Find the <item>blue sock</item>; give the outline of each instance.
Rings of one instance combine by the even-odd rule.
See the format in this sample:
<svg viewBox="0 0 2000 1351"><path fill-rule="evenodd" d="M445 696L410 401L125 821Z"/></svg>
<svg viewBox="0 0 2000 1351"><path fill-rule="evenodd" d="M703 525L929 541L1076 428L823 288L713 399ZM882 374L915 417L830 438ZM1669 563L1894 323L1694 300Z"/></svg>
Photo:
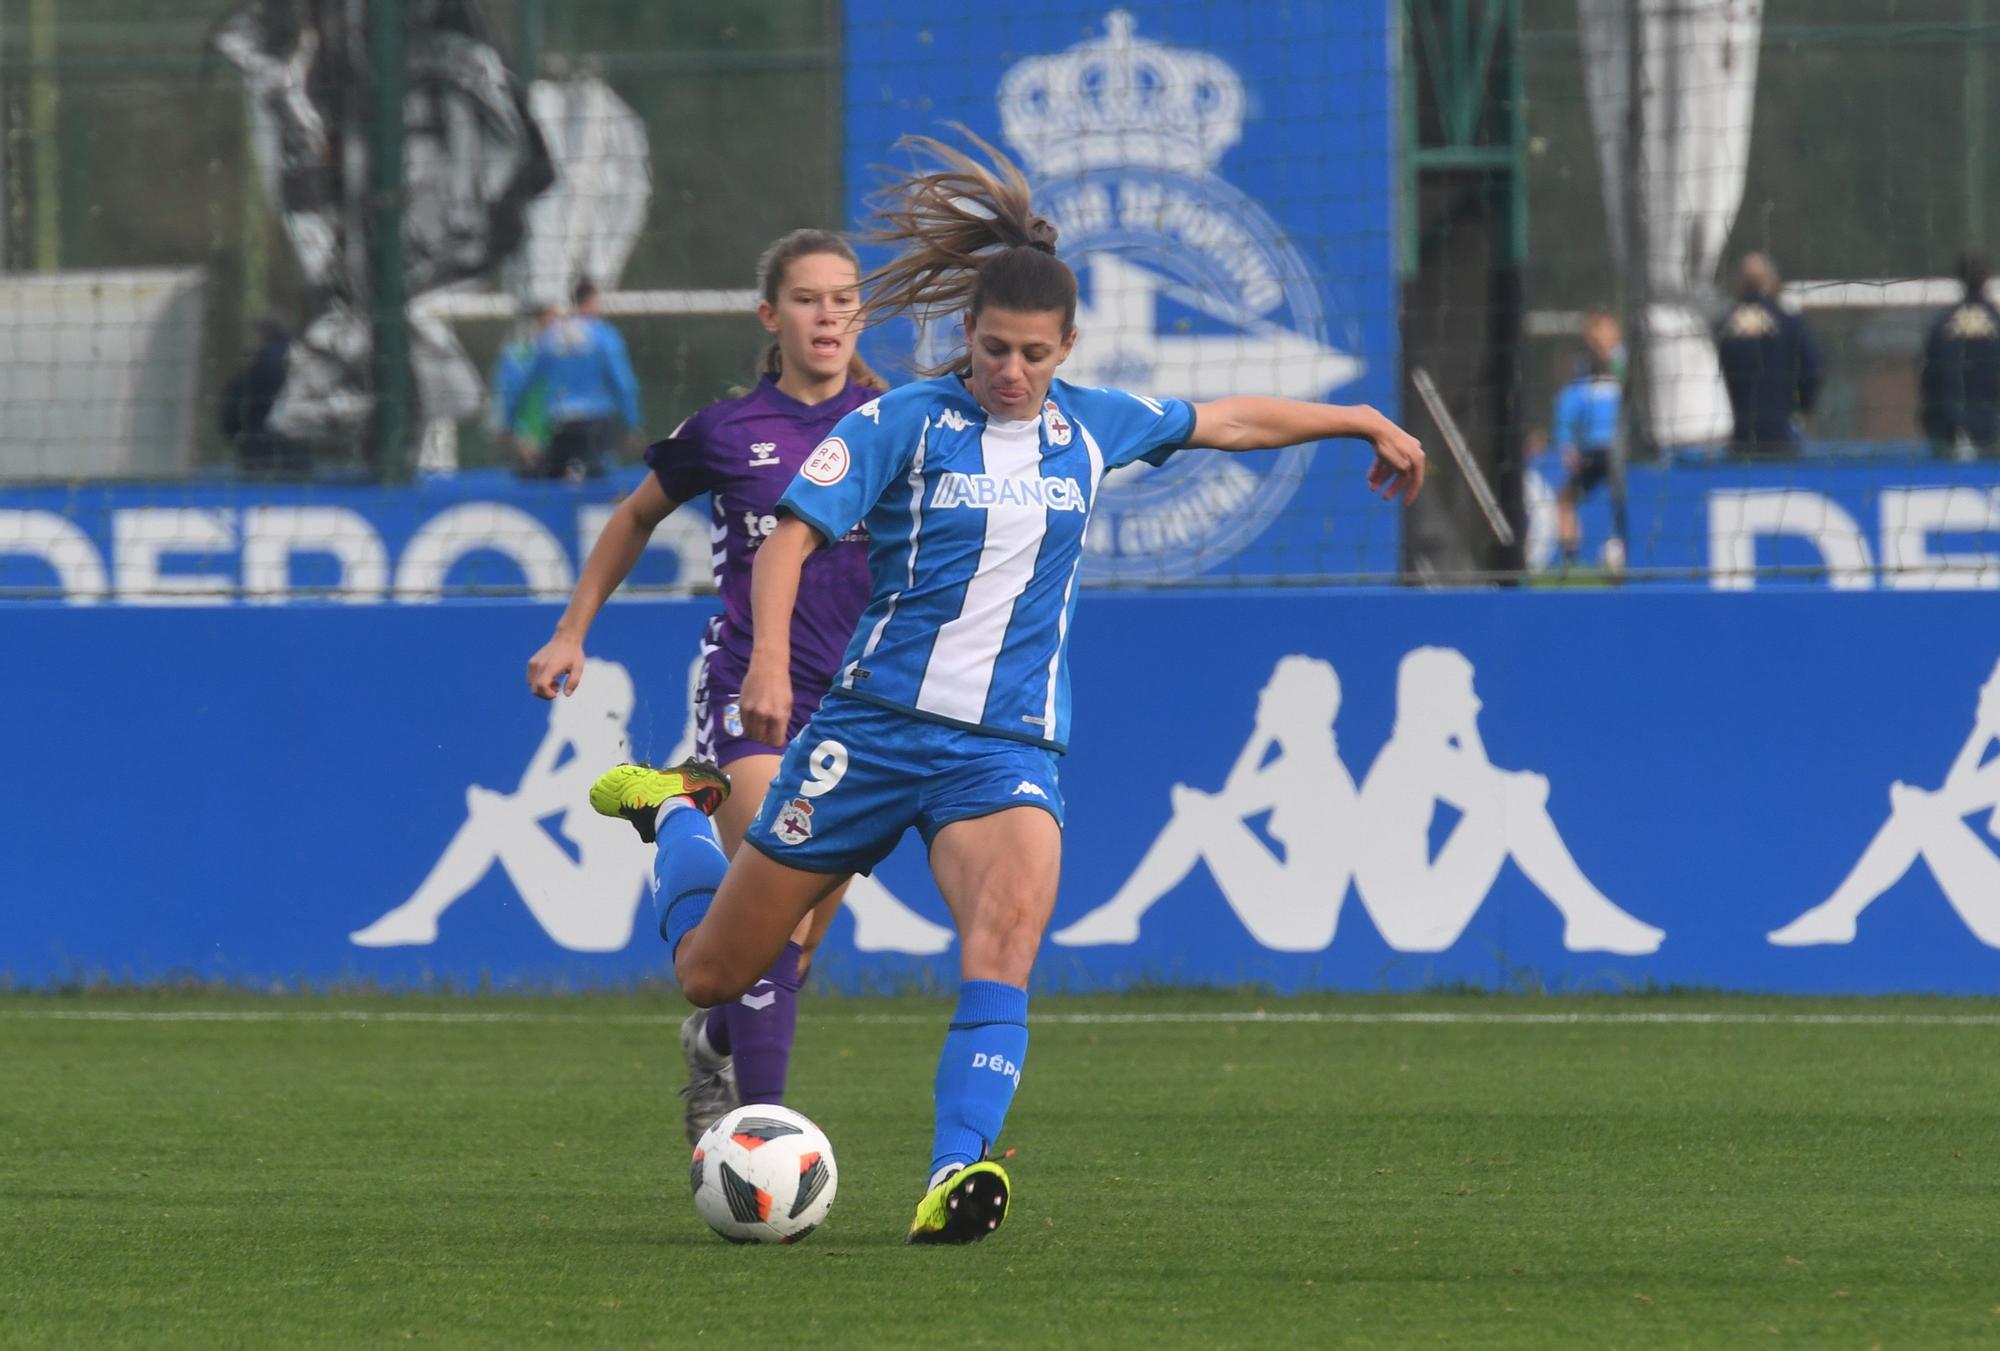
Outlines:
<svg viewBox="0 0 2000 1351"><path fill-rule="evenodd" d="M654 901L661 935L673 953L683 937L703 919L727 870L728 861L715 838L709 818L691 804L666 813L658 822Z"/></svg>
<svg viewBox="0 0 2000 1351"><path fill-rule="evenodd" d="M934 1084L935 1122L931 1176L949 1164L969 1165L982 1159L997 1139L1018 1085L1028 1043L1026 991L993 981L967 981L962 984L958 1004L945 1039Z"/></svg>

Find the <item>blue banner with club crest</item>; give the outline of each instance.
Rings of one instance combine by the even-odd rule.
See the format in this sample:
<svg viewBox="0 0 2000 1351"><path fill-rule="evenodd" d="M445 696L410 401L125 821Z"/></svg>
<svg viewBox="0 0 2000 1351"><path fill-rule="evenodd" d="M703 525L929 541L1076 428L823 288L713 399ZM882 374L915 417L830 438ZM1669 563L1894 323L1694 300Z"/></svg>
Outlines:
<svg viewBox="0 0 2000 1351"><path fill-rule="evenodd" d="M852 0L846 5L847 79L846 167L851 211L860 220L884 165L909 163L894 143L909 133L957 140L957 123L1006 152L1031 178L1037 208L1060 228L1059 252L1079 274L1079 343L1061 374L1071 381L1197 401L1244 393L1395 407L1397 357L1390 6L1378 0L1221 8L1194 0L974 8L923 23L889 0ZM1085 580L1168 581L1218 572L1242 578L1394 572L1400 539L1395 513L1347 514L1338 475L1353 477L1367 451L1356 443L1332 454L1301 447L1249 456L1192 453L1107 480L1087 544ZM959 330L949 315L923 326L886 325L870 338L870 355L888 369L949 358Z"/></svg>

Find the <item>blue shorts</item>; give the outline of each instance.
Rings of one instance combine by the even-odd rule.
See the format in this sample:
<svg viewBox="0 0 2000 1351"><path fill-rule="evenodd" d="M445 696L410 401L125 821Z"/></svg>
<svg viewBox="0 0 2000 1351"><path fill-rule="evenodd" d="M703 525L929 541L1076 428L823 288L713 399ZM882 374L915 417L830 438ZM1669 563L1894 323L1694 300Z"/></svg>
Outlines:
<svg viewBox="0 0 2000 1351"><path fill-rule="evenodd" d="M746 839L770 858L802 871L839 875L868 872L894 849L907 827L915 825L928 845L947 824L1025 805L1044 809L1061 825L1064 817L1055 753L1041 747L920 719L835 692L825 701L788 749Z"/></svg>

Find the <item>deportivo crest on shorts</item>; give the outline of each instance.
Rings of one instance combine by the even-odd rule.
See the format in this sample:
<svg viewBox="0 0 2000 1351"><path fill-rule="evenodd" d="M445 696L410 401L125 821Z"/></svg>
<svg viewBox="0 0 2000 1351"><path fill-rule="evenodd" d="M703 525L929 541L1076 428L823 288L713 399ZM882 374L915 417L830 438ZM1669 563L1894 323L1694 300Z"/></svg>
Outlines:
<svg viewBox="0 0 2000 1351"><path fill-rule="evenodd" d="M772 832L779 844L787 845L801 844L812 837L812 805L803 798L794 798L781 809Z"/></svg>
<svg viewBox="0 0 2000 1351"><path fill-rule="evenodd" d="M744 725L742 720L740 702L732 701L725 705L723 713L723 722L725 730L731 737L740 737L744 735Z"/></svg>
<svg viewBox="0 0 2000 1351"><path fill-rule="evenodd" d="M1045 400L1043 417L1049 443L1056 446L1066 446L1071 442L1072 434L1071 427L1053 400Z"/></svg>

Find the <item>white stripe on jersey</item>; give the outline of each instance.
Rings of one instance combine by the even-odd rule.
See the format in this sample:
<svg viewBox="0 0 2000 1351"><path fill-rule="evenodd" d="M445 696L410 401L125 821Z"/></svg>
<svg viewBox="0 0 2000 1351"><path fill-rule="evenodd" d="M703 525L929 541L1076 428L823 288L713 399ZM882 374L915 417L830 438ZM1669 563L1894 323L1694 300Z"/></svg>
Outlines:
<svg viewBox="0 0 2000 1351"><path fill-rule="evenodd" d="M915 705L921 710L966 723L981 724L995 669L1017 603L1032 579L1049 517L1045 508L1025 506L987 508L984 538L976 570L969 582L959 614L940 627ZM980 437L985 475L998 480L1040 477L1040 418L1015 423L997 424L989 420Z"/></svg>
<svg viewBox="0 0 2000 1351"><path fill-rule="evenodd" d="M1042 727L1046 736L1055 736L1058 726L1058 673L1065 644L1070 602L1084 556L1080 550L1065 587L1058 625L1056 646L1047 670L1047 689ZM1089 455L1090 471L1088 501L1094 503L1104 470L1101 448L1087 427L1072 418Z"/></svg>
<svg viewBox="0 0 2000 1351"><path fill-rule="evenodd" d="M902 595L914 590L919 537L921 533L923 500L925 490L924 475L927 440L931 424L926 416L907 479L910 489L910 510L911 520L905 589ZM854 689L854 671L874 653L896 609L896 599L892 597L870 635L859 658L848 666L843 684L849 689Z"/></svg>

